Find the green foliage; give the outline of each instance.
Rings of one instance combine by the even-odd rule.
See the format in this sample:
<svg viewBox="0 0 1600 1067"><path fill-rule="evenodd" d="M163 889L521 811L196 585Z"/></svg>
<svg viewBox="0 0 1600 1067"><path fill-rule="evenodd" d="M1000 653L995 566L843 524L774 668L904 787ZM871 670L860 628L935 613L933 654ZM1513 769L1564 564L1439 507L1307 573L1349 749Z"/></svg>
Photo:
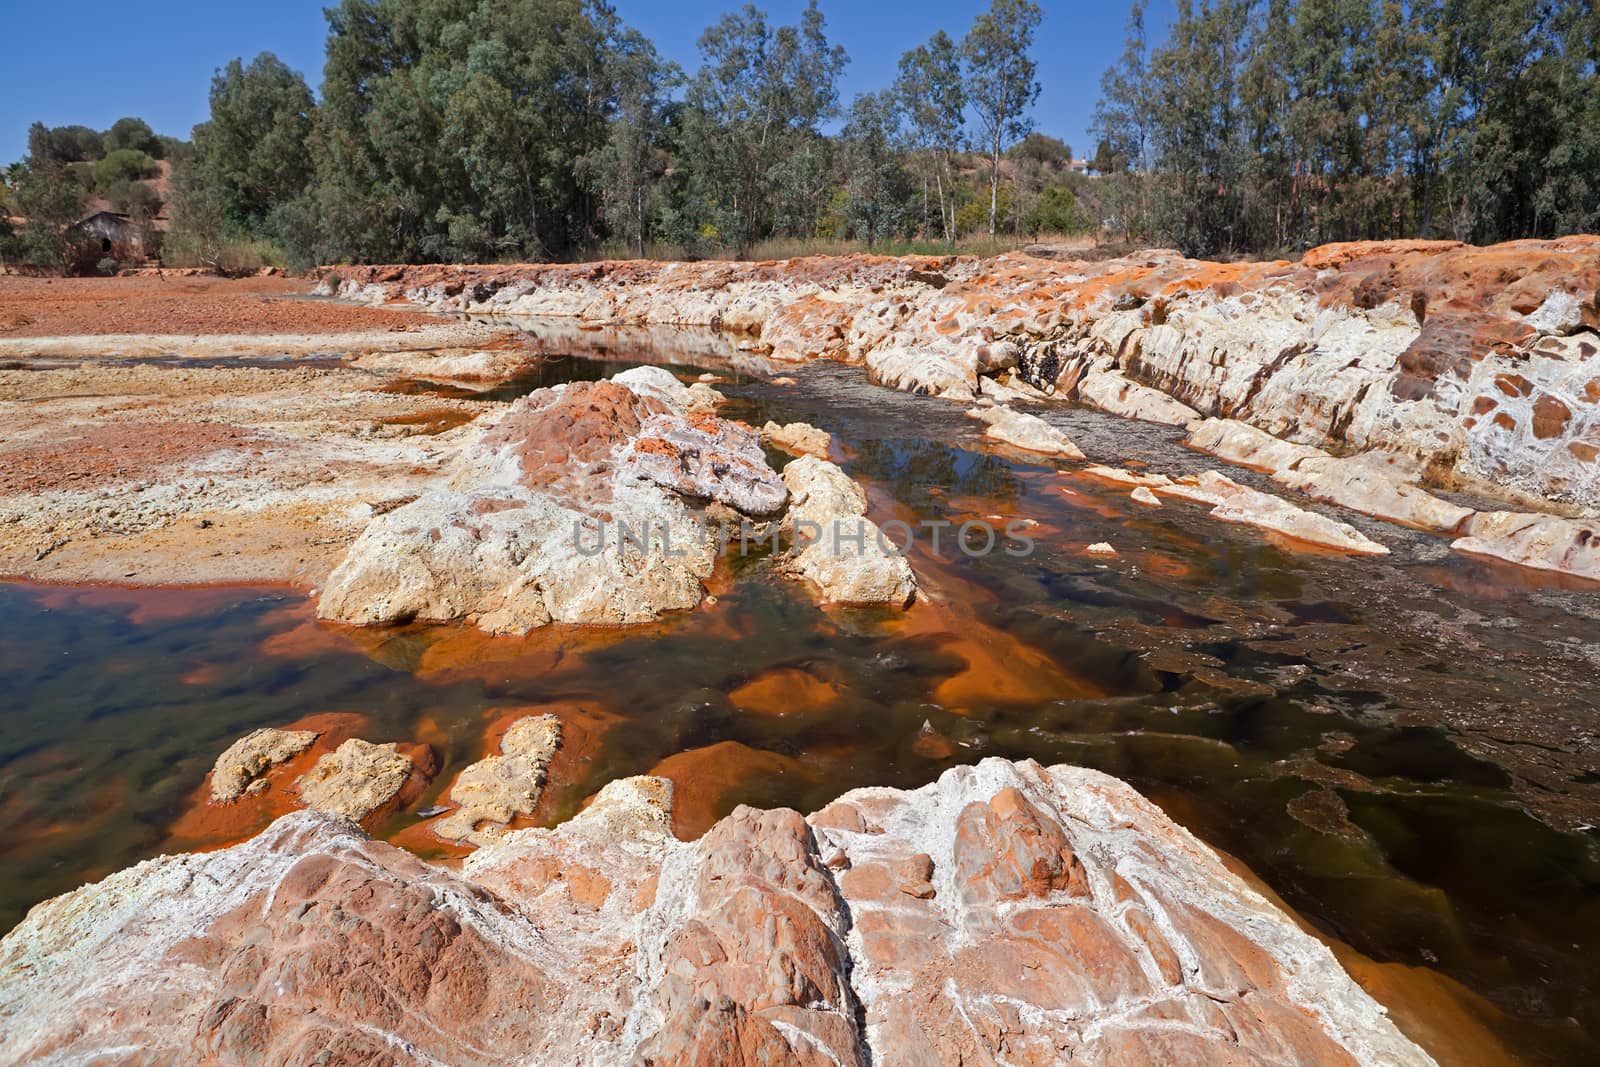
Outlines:
<svg viewBox="0 0 1600 1067"><path fill-rule="evenodd" d="M750 5L726 15L699 38L703 64L689 84L682 148L696 170L681 186L683 219L698 231L708 226L741 255L756 241L777 231L812 236L831 192L830 151L819 126L837 111L837 82L848 59L840 46L828 44L822 15L814 0L803 10L799 26L771 27L764 13Z"/></svg>
<svg viewBox="0 0 1600 1067"><path fill-rule="evenodd" d="M1003 184L995 189L992 201L989 189L985 188L981 193L967 186L958 187L957 196L959 204L955 216L957 232L964 235L987 233L992 208L997 223L1011 217L1012 195L1010 186Z"/></svg>
<svg viewBox="0 0 1600 1067"><path fill-rule="evenodd" d="M578 243L594 234L592 186L581 163L605 146L615 93L608 61L621 29L609 7L575 0L346 0L329 11L328 60L316 136L316 208L321 258L384 260L538 258Z"/></svg>
<svg viewBox="0 0 1600 1067"><path fill-rule="evenodd" d="M143 151L131 149L118 149L108 153L105 157L93 164L92 181L94 190L102 195L108 195L108 191L115 186L142 181L156 176L159 171L156 161Z"/></svg>
<svg viewBox="0 0 1600 1067"><path fill-rule="evenodd" d="M633 30L619 32L610 66L616 105L603 146L580 162L580 168L599 197L603 219L612 236L624 242L631 253L643 257L653 226L665 215L665 179L671 164L669 125L674 106L670 94L683 80L677 65L659 59L651 42Z"/></svg>
<svg viewBox="0 0 1600 1067"><path fill-rule="evenodd" d="M66 230L82 216L85 194L81 186L68 175L60 161L31 157L26 166L14 177L8 173L14 207L28 223L9 238L8 258L32 268L65 273L76 256Z"/></svg>
<svg viewBox="0 0 1600 1067"><path fill-rule="evenodd" d="M190 182L200 182L215 201L213 223L235 235L273 237L272 214L277 207L305 192L313 173L310 141L314 100L303 78L271 53L261 53L247 66L236 58L214 76L210 94L210 119L194 129L194 160L184 165L191 170Z"/></svg>
<svg viewBox="0 0 1600 1067"><path fill-rule="evenodd" d="M36 121L29 129L28 142L28 158L36 164L50 166L80 162L91 162L100 158L106 153L101 135L88 127L77 125L49 128Z"/></svg>
<svg viewBox="0 0 1600 1067"><path fill-rule="evenodd" d="M1600 87L1595 68L1600 15L1584 0L1180 0L1168 42L1151 50L1143 38L1142 9L1136 6L1125 57L1106 73L1096 124L1104 145L1096 160L1110 173L1112 215L1126 235L1200 254L1303 248L1328 241L1415 235L1451 236L1480 243L1593 229L1600 221Z"/></svg>
<svg viewBox="0 0 1600 1067"><path fill-rule="evenodd" d="M109 153L121 150L129 150L142 153L157 159L163 158L165 151L162 141L144 120L132 117L125 117L117 121L102 137L104 150Z"/></svg>
<svg viewBox="0 0 1600 1067"><path fill-rule="evenodd" d="M340 0L330 11L321 104L301 77L269 54L216 72L209 116L188 143L156 135L140 118L123 118L102 134L83 126L31 127L29 163L5 178L6 209L58 221L5 236L9 257L26 241L30 263L64 260L56 243L91 190L138 219L154 213L154 159L170 163L171 257L239 271L274 260L277 245L296 268L331 262L550 259L592 254L709 256L870 247L949 249L981 232L991 249L1031 234L1111 230L1121 239L1212 255L1295 249L1328 241L1419 234L1485 241L1600 229L1600 15L1587 0L1176 0L1166 40L1147 40L1144 0L1132 5L1125 53L1105 74L1095 120L1094 177L1070 172L1070 146L1033 129L1029 114L1040 90L1032 48L1044 11L1034 0L994 0L959 39L941 30L901 57L892 87L858 96L841 116L837 89L847 60L813 0L792 25L779 25L750 3L723 16L701 35L699 69L679 72L603 0Z"/></svg>
<svg viewBox="0 0 1600 1067"><path fill-rule="evenodd" d="M999 215L1000 162L1004 146L1026 136L1032 128L1026 113L1040 93L1035 64L1029 53L1043 12L1032 0L993 0L990 10L978 17L960 47L966 67L966 95L978 119L979 139L988 153L990 165L990 204L988 231L991 237L996 235Z"/></svg>
<svg viewBox="0 0 1600 1067"><path fill-rule="evenodd" d="M1008 150L1006 155L1013 160L1043 168L1058 169L1070 163L1072 155L1070 146L1056 138L1039 132L1032 132Z"/></svg>
<svg viewBox="0 0 1600 1067"><path fill-rule="evenodd" d="M921 232L926 237L929 233L927 187L931 180L939 208L939 226L946 241L953 240L956 232L952 160L964 143L964 113L966 102L960 55L954 41L940 29L926 43L902 55L893 89L905 118L905 134L924 186Z"/></svg>
<svg viewBox="0 0 1600 1067"><path fill-rule="evenodd" d="M911 185L910 179L894 148L900 121L895 94L886 92L859 95L853 103L842 136L844 147L844 172L847 176L846 195L843 211L850 235L865 242L870 251L877 242L902 235L909 212Z"/></svg>
<svg viewBox="0 0 1600 1067"><path fill-rule="evenodd" d="M144 220L154 217L161 203L160 198L154 189L147 183L140 181L121 180L113 184L102 192L115 211L126 214L135 219Z"/></svg>
<svg viewBox="0 0 1600 1067"><path fill-rule="evenodd" d="M1023 227L1032 234L1077 234L1089 231L1092 226L1080 207L1077 198L1070 189L1060 186L1046 186L1023 218Z"/></svg>

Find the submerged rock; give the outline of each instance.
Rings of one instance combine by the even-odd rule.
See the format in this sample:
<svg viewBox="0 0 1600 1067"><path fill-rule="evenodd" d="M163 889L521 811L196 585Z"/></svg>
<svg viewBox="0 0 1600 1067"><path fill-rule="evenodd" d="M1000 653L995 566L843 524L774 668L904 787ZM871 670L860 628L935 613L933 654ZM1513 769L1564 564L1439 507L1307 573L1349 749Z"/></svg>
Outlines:
<svg viewBox="0 0 1600 1067"><path fill-rule="evenodd" d="M1213 505L1211 516L1224 521L1249 525L1275 532L1299 541L1361 555L1389 555L1388 548L1368 538L1353 526L1300 508L1279 497L1240 485L1216 471L1205 471L1194 480L1180 479L1169 487L1157 491Z"/></svg>
<svg viewBox="0 0 1600 1067"><path fill-rule="evenodd" d="M830 451L832 442L831 434L805 422L796 422L782 425L770 420L760 430L763 440L793 455L810 455L826 459Z"/></svg>
<svg viewBox="0 0 1600 1067"><path fill-rule="evenodd" d="M307 730L286 731L273 728L260 728L234 742L218 758L211 773L211 799L213 803L224 803L237 799L249 789L256 778L269 768L289 759L312 745L318 736L317 731Z"/></svg>
<svg viewBox="0 0 1600 1067"><path fill-rule="evenodd" d="M366 837L351 823L311 811L285 816L252 841L217 852L156 858L39 906L0 943L0 1010L7 1054L28 1062L78 1063L106 1053L143 1060L301 1062L318 1050L336 1062L455 1063L780 1063L1167 1062L1430 1063L1323 947L1131 788L1096 771L991 760L952 770L923 790L857 789L812 815L740 808L692 844L670 837L671 785L657 778L612 782L583 813L554 830L517 830L448 871Z"/></svg>

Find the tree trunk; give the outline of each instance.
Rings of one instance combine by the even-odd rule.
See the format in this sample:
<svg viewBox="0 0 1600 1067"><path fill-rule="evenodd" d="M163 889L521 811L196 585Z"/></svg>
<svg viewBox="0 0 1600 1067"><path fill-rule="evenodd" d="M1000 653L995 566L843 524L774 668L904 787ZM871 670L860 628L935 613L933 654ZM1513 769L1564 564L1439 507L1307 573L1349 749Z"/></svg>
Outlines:
<svg viewBox="0 0 1600 1067"><path fill-rule="evenodd" d="M997 235L997 213L999 178L999 149L998 140L996 140L991 156L991 200L989 212L989 235L992 241Z"/></svg>

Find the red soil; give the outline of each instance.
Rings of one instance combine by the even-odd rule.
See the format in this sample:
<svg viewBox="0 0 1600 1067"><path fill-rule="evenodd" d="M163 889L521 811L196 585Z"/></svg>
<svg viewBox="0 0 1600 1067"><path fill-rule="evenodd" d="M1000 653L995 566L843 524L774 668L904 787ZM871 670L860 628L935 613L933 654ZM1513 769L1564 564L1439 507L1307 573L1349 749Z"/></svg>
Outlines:
<svg viewBox="0 0 1600 1067"><path fill-rule="evenodd" d="M0 337L24 337L129 334L167 335L321 333L377 329L403 329L438 321L437 317L410 310L359 306L329 301L303 299L312 289L309 280L278 277L231 279L203 276L140 275L114 278L37 278L0 275Z"/></svg>

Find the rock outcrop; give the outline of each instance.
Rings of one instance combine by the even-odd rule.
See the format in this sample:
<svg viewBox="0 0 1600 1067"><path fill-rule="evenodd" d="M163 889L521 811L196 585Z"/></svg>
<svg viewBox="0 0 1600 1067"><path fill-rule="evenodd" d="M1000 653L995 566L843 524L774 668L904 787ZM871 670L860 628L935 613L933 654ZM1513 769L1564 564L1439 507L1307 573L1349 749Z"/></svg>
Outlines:
<svg viewBox="0 0 1600 1067"><path fill-rule="evenodd" d="M302 802L310 809L358 822L393 804L416 774L424 779L432 776L431 757L418 761L401 752L397 743L376 744L352 737L317 761L310 771L298 779L295 787Z"/></svg>
<svg viewBox="0 0 1600 1067"><path fill-rule="evenodd" d="M1084 455L1066 434L1038 417L1003 406L976 407L968 411L968 416L984 423L986 436L1005 444L1028 451L1066 459L1084 459Z"/></svg>
<svg viewBox="0 0 1600 1067"><path fill-rule="evenodd" d="M1171 494L1213 505L1210 515L1223 521L1245 524L1275 532L1296 540L1361 555L1388 555L1389 549L1367 537L1351 525L1299 508L1283 499L1239 484L1216 471L1205 471L1191 484L1181 479L1165 490Z"/></svg>
<svg viewBox="0 0 1600 1067"><path fill-rule="evenodd" d="M769 420L761 429L761 436L764 441L793 455L810 455L825 459L831 451L832 438L828 432L804 422L781 424Z"/></svg>
<svg viewBox="0 0 1600 1067"><path fill-rule="evenodd" d="M452 784L448 799L458 807L429 824L432 831L443 839L483 845L501 838L503 827L515 817L532 815L537 807L550 764L562 740L561 720L552 714L520 718L508 728L500 742L500 754L487 757L463 769Z"/></svg>
<svg viewBox="0 0 1600 1067"><path fill-rule="evenodd" d="M1283 498L1242 485L1215 470L1174 479L1162 474L1129 471L1100 465L1093 465L1082 470L1085 475L1146 491L1156 497L1167 496L1211 507L1210 516L1223 521L1254 526L1296 541L1358 555L1387 556L1389 548L1367 537L1353 526L1298 507Z"/></svg>
<svg viewBox="0 0 1600 1067"><path fill-rule="evenodd" d="M1410 527L1443 535L1452 534L1475 513L1473 509L1450 503L1408 482L1374 456L1369 454L1352 458L1308 457L1273 475L1274 481L1312 498Z"/></svg>
<svg viewBox="0 0 1600 1067"><path fill-rule="evenodd" d="M857 789L813 815L740 808L693 843L670 836L671 785L656 778L611 783L582 814L554 830L521 830L469 856L456 874L365 837L352 822L311 811L285 816L251 841L219 852L160 857L38 906L0 944L0 1045L8 1062L255 1062L553 1064L1229 1062L1430 1064L1313 938L1128 786L1091 770L989 760L916 791Z"/></svg>
<svg viewBox="0 0 1600 1067"><path fill-rule="evenodd" d="M1455 549L1469 554L1493 557L1528 567L1571 574L1600 581L1600 521L1562 518L1546 515L1511 512L1479 512L1468 520L1462 537L1452 544Z"/></svg>
<svg viewBox="0 0 1600 1067"><path fill-rule="evenodd" d="M213 803L225 803L236 799L252 788L259 775L274 765L284 762L312 745L318 736L315 731L307 730L286 731L273 728L260 728L237 740L220 755L214 765L211 777L211 799Z"/></svg>
<svg viewBox="0 0 1600 1067"><path fill-rule="evenodd" d="M613 381L576 383L535 391L517 402L468 449L448 485L373 520L329 579L318 604L320 617L358 624L467 618L491 633L523 633L552 622L591 624L638 623L699 604L718 551L710 505L730 509L731 518L767 519L783 512L789 491L766 461L755 433L713 415L689 412L690 391L660 367L628 370Z"/></svg>
<svg viewBox="0 0 1600 1067"><path fill-rule="evenodd" d="M902 551L904 544L895 542L866 515L866 495L836 464L810 456L803 456L788 464L782 474L793 500L786 522L796 542L790 563L794 573L815 585L824 602L849 605L907 606L916 593L916 579Z"/></svg>

